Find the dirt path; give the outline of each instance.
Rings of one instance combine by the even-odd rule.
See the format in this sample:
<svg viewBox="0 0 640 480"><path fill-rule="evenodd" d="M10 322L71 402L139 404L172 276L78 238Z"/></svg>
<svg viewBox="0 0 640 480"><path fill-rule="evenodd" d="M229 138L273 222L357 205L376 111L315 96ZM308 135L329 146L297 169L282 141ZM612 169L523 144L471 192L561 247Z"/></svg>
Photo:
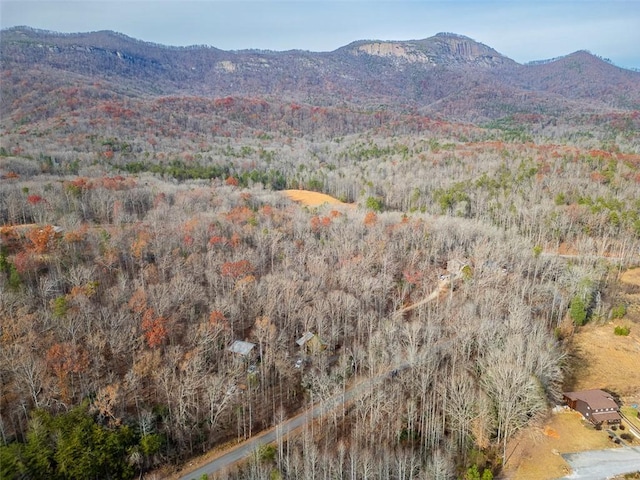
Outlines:
<svg viewBox="0 0 640 480"><path fill-rule="evenodd" d="M449 289L451 282L448 278L440 281L436 289L432 291L429 295L420 301L396 311L393 316L395 318L399 317L405 313L426 304L439 298L441 294Z"/></svg>

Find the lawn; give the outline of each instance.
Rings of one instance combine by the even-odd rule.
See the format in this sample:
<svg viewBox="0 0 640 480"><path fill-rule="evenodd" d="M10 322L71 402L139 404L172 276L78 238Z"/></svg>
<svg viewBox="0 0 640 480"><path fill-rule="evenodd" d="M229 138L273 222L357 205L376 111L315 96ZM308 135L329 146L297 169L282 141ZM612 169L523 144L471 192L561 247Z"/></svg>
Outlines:
<svg viewBox="0 0 640 480"><path fill-rule="evenodd" d="M511 452L503 472L505 478L521 480L549 480L559 478L570 473L570 469L560 454L573 452L611 448L615 447L604 430L598 431L589 423L585 421L579 413L569 410L563 410L551 415L544 424L524 429L511 444Z"/></svg>

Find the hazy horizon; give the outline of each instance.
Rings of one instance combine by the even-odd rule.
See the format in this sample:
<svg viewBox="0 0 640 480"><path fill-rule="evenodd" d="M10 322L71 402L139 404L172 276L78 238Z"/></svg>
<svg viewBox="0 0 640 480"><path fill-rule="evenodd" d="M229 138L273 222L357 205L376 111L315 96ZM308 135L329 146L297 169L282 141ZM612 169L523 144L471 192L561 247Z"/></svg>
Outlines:
<svg viewBox="0 0 640 480"><path fill-rule="evenodd" d="M357 40L409 40L427 38L441 32L451 32L467 36L491 47L520 63L524 63L566 55L579 50L587 50L622 67L640 69L640 1L628 0L601 1L583 0L534 2L528 1L367 1L362 0L322 1L313 0L281 1L261 0L243 1L195 0L182 2L173 0L141 0L119 1L89 0L75 1L7 0L0 3L0 25L3 29L15 26L24 26L64 33L78 33L102 30L112 30L140 40L171 46L206 45L225 50L259 49L279 51L290 50L331 51Z"/></svg>

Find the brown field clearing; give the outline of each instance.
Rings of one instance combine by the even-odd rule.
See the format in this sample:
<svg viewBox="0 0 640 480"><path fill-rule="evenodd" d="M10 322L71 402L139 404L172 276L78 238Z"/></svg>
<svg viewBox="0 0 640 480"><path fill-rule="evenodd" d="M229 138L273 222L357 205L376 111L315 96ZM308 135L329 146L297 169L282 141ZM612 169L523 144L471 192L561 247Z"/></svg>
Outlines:
<svg viewBox="0 0 640 480"><path fill-rule="evenodd" d="M333 205L352 205L343 202L331 196L317 192L304 190L293 190L285 190L284 193L292 200L307 206L319 206L325 204L325 203Z"/></svg>
<svg viewBox="0 0 640 480"><path fill-rule="evenodd" d="M620 280L623 283L632 285L636 286L640 286L640 268L634 268L626 271L621 275Z"/></svg>
<svg viewBox="0 0 640 480"><path fill-rule="evenodd" d="M635 293L635 287L640 287L640 267L624 272L620 278L622 288L631 287L629 292L624 294L624 300L628 306L628 313L621 319L601 324L589 324L576 330L571 341L573 375L567 388L573 390L601 388L617 393L625 404L640 403L640 294ZM570 473L569 467L559 454L581 451L616 447L609 439L605 430L597 431L576 412L564 410L552 414L542 422L522 430L509 444L509 456L501 478L520 480L549 480L559 478ZM631 331L628 336L614 335L615 326L629 326ZM640 439L635 439L634 445L640 444Z"/></svg>

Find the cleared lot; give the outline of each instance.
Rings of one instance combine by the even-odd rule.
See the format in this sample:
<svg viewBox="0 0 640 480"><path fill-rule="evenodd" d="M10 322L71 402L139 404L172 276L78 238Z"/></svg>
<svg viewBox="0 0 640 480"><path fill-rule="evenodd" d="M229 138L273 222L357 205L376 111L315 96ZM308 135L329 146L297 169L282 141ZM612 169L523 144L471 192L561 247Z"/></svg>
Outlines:
<svg viewBox="0 0 640 480"><path fill-rule="evenodd" d="M620 278L621 285L628 290L623 299L628 306L626 318L599 325L589 324L576 331L572 338L573 365L574 375L567 387L573 390L597 388L608 389L619 394L626 404L640 404L640 326L640 294L636 293L640 283L640 267L623 272ZM589 458L590 452L610 449L613 445L605 430L597 431L576 412L562 411L551 416L537 425L523 430L510 444L511 455L503 472L503 478L521 480L550 480L565 476L569 478L606 478L614 473L599 477L569 477L571 468L564 457L577 452L584 452L584 458ZM618 336L613 333L616 325L630 326L631 331L629 336ZM640 470L640 464L635 463L631 470L625 470L621 473ZM633 440L637 452L640 439ZM624 449L615 447L614 451Z"/></svg>

